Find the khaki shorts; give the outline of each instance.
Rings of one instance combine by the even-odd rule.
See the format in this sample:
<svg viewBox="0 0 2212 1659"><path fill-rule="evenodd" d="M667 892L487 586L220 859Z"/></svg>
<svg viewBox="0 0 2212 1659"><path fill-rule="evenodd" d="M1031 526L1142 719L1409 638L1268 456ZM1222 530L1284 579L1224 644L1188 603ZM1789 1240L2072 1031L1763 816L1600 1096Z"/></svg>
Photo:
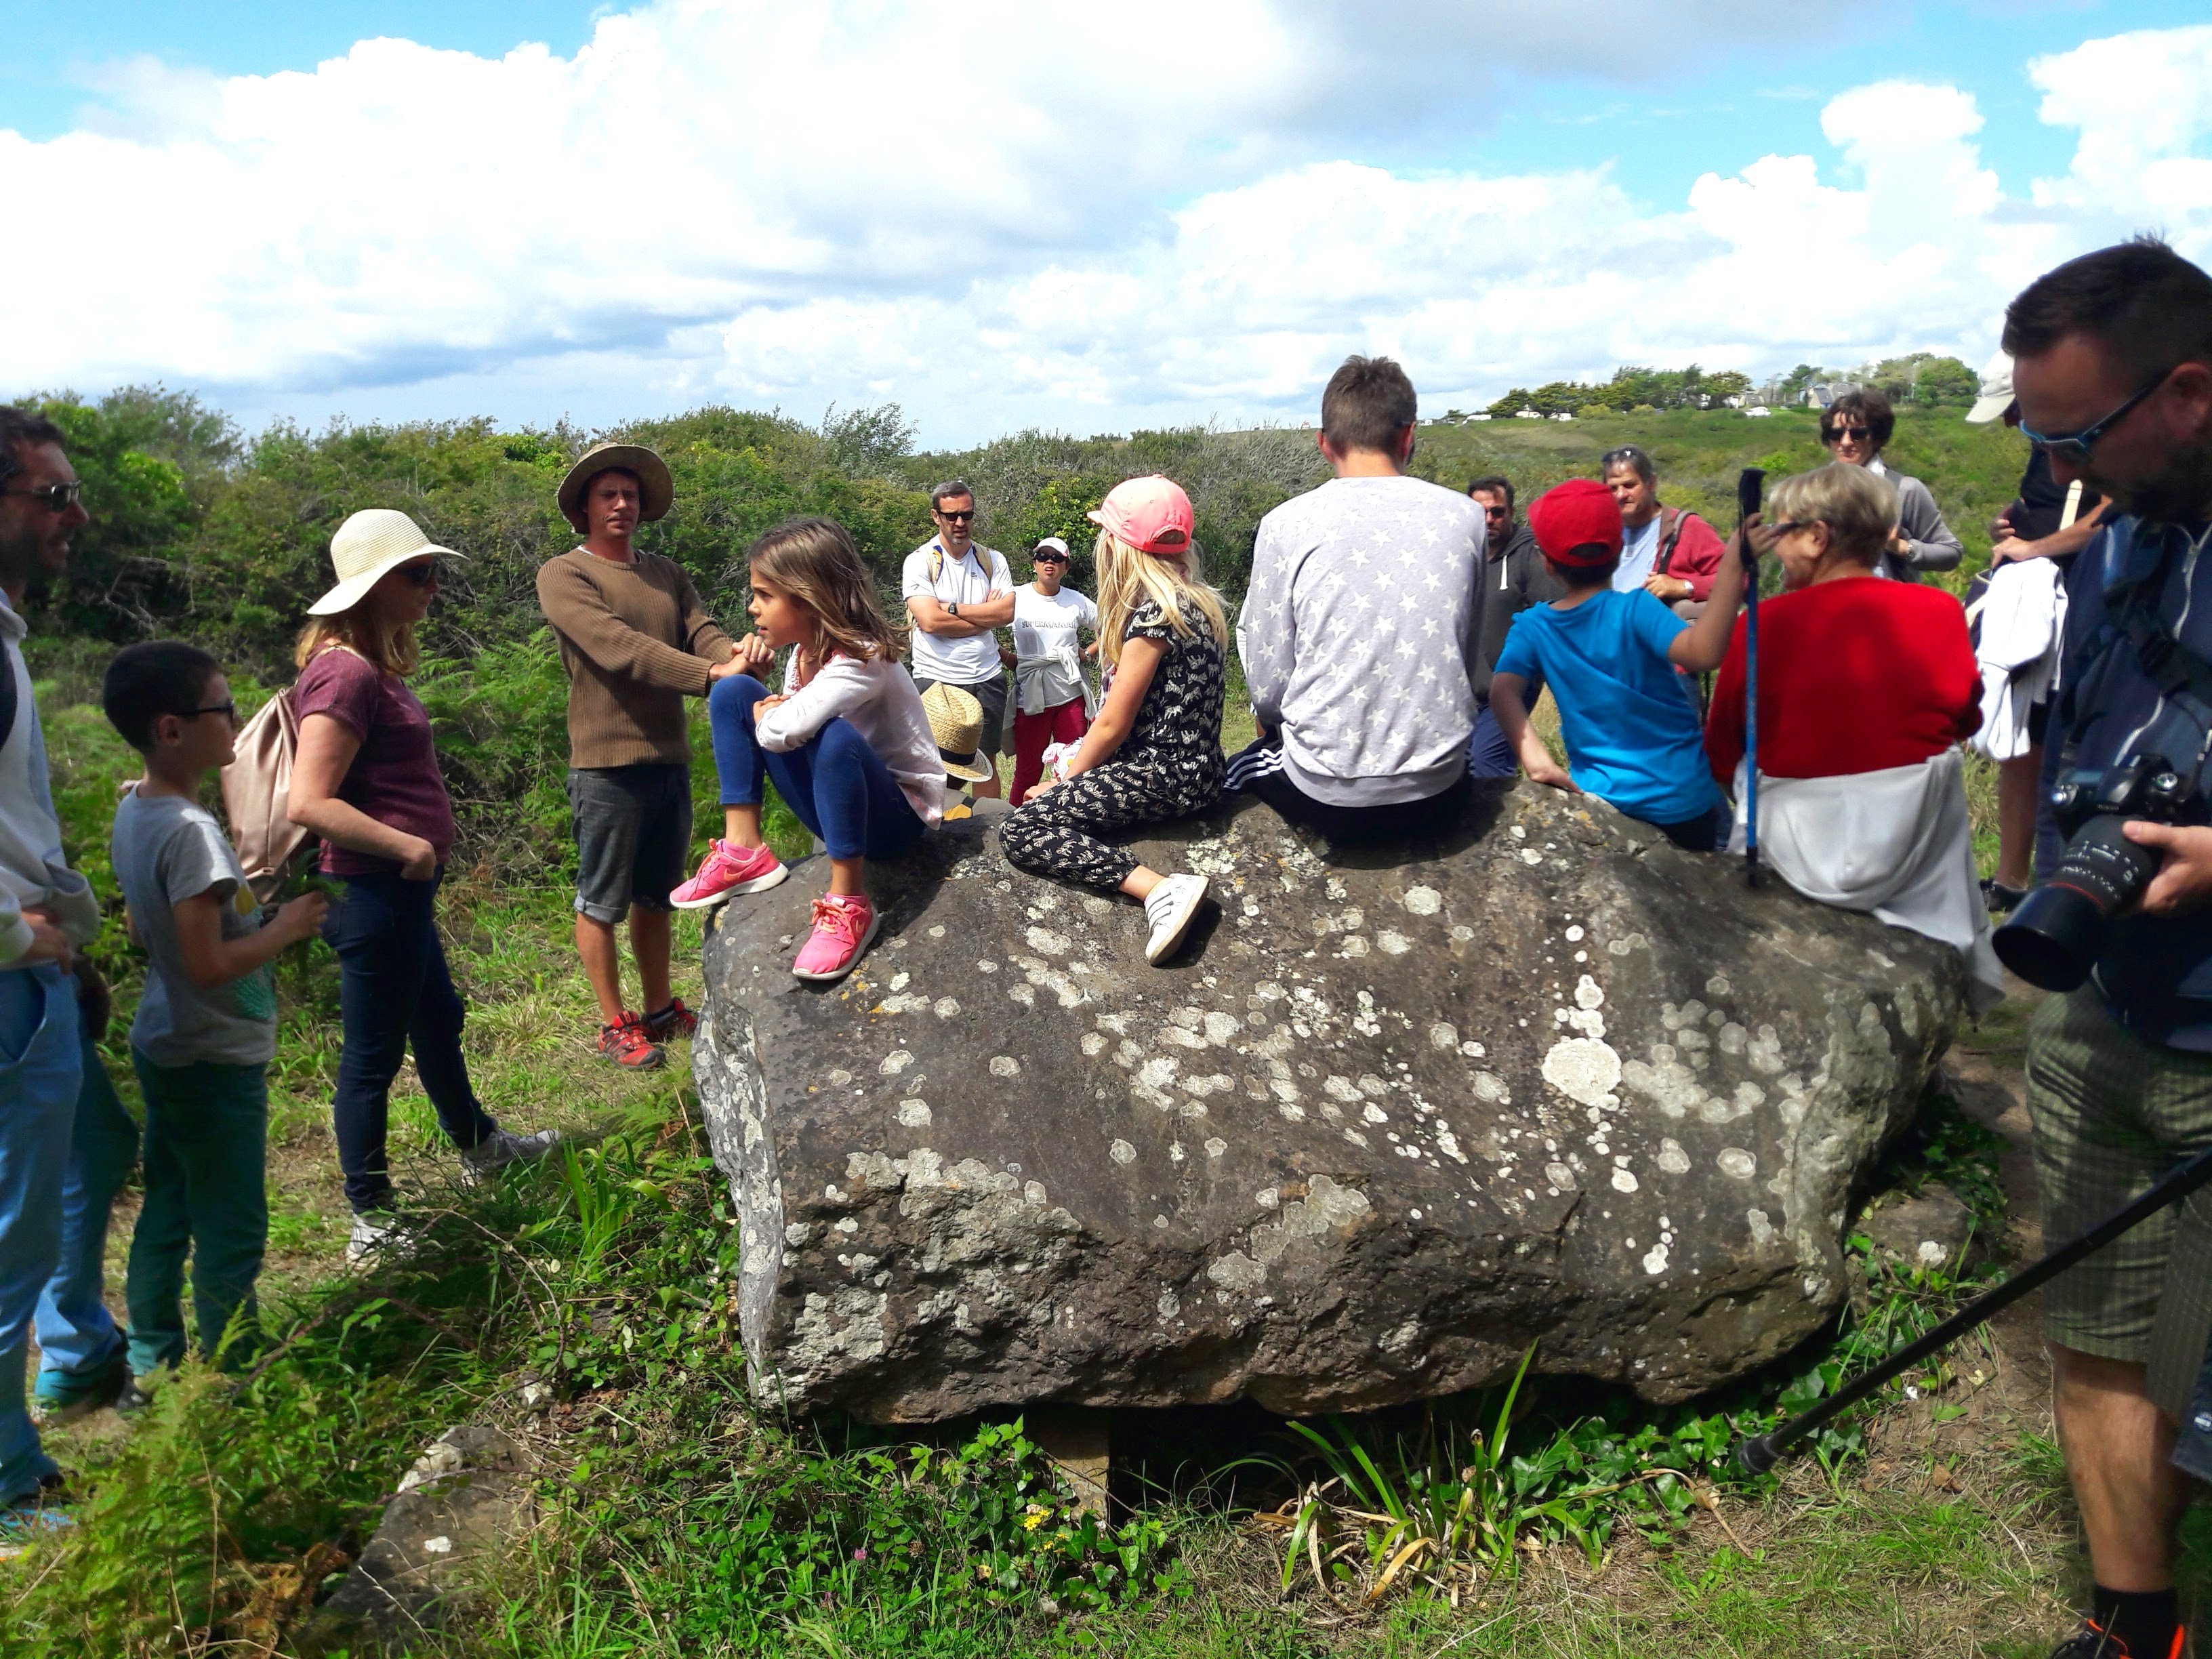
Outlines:
<svg viewBox="0 0 2212 1659"><path fill-rule="evenodd" d="M2113 1019L2094 989L2086 988L2044 1002L2028 1024L2027 1079L2045 1249L2057 1249L2138 1196L2186 1158L2212 1143L2212 1054L2172 1049L2128 1033ZM2163 1211L2052 1281L2044 1291L2045 1335L2055 1343L2093 1356L2153 1365L2152 1393L2184 1401L2203 1361L2212 1324L2212 1207L2201 1192L2189 1205Z"/></svg>

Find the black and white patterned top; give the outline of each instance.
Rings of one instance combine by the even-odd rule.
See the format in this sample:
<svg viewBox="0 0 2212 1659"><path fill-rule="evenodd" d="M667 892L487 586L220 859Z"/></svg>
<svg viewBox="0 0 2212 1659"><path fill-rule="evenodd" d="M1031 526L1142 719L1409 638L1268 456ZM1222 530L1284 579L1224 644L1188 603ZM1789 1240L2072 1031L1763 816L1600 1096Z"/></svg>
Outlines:
<svg viewBox="0 0 2212 1659"><path fill-rule="evenodd" d="M1205 616L1194 611L1187 617L1192 631L1187 635L1176 630L1158 603L1149 600L1133 612L1122 637L1153 639L1164 647L1165 653L1150 684L1130 734L1116 758L1139 761L1167 772L1176 795L1194 803L1209 800L1220 791L1224 765L1219 738L1224 694L1224 662L1222 645Z"/></svg>

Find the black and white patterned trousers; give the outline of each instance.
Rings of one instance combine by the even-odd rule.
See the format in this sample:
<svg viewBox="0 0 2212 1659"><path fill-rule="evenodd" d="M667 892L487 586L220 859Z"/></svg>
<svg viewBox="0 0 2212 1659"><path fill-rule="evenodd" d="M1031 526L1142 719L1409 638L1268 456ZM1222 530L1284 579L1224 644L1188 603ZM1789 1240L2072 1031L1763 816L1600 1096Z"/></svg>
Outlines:
<svg viewBox="0 0 2212 1659"><path fill-rule="evenodd" d="M1125 849L1109 845L1097 837L1170 821L1212 805L1220 794L1218 769L1203 779L1146 760L1115 757L1024 802L1000 827L1000 847L1009 862L1022 872L1106 892L1115 891L1140 862Z"/></svg>

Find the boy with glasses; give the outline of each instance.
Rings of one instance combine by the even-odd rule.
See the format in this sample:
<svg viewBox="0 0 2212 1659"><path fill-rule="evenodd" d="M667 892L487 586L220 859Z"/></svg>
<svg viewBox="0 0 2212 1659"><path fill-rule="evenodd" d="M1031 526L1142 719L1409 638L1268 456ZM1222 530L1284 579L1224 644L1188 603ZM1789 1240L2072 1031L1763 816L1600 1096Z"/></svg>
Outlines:
<svg viewBox="0 0 2212 1659"><path fill-rule="evenodd" d="M199 1350L204 1357L242 1356L253 1346L254 1287L265 1248L266 1068L274 1054L276 1005L270 963L282 951L317 933L328 906L319 892L290 900L265 921L222 827L198 802L206 776L232 760L238 722L222 666L206 653L178 641L131 646L112 661L102 685L102 708L118 731L145 759L146 776L123 796L114 818L112 857L136 938L149 956L149 972L131 1030L132 1060L146 1103L143 1205L132 1239L126 1283L132 1382L123 1408L143 1406L161 1371L176 1366L186 1351L180 1291L190 1251Z"/></svg>
<svg viewBox="0 0 2212 1659"><path fill-rule="evenodd" d="M1004 748L1008 695L1005 669L1013 658L999 646L994 629L1012 623L1017 599L1010 569L1002 554L974 543L973 527L977 511L974 492L966 483L952 479L932 490L931 514L937 534L906 557L902 574L902 594L915 628L911 640L911 669L917 687L926 692L933 684L948 684L973 696L983 709L984 725L977 756L989 777L975 787L976 797L996 799L1001 794L995 759Z"/></svg>

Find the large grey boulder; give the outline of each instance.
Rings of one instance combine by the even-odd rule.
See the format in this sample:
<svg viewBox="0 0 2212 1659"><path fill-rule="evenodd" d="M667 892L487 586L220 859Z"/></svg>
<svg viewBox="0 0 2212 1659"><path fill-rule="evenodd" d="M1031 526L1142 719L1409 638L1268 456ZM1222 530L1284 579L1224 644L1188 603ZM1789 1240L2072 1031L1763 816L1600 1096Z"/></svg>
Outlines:
<svg viewBox="0 0 2212 1659"><path fill-rule="evenodd" d="M1167 970L1146 967L1138 908L1027 878L1006 866L986 824L953 824L905 860L873 868L884 933L849 981L825 990L793 981L787 966L823 877L818 862L720 912L706 943L707 1008L693 1056L708 1130L742 1218L741 1327L756 1393L789 1406L904 1422L1037 1401L1141 1407L1247 1397L1284 1413L1370 1407L1494 1381L1537 1341L1536 1370L1614 1380L1663 1401L1722 1384L1783 1353L1834 1313L1846 1293L1839 1241L1856 1187L1913 1104L1960 1014L1964 980L1954 953L1911 933L1799 900L1772 878L1749 892L1740 860L1686 854L1601 805L1528 785L1486 794L1446 842L1336 856L1255 802L1182 824L1137 848L1151 865L1209 874L1223 913Z"/></svg>

